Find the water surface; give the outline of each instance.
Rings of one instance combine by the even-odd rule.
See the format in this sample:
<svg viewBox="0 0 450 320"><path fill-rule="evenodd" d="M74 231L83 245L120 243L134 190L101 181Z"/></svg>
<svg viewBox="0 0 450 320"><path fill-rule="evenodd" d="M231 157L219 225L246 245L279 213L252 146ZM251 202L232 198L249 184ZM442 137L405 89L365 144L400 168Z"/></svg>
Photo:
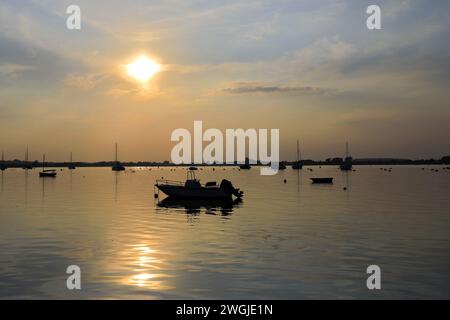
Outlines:
<svg viewBox="0 0 450 320"><path fill-rule="evenodd" d="M297 172L289 168L274 177L260 176L258 168L243 172L233 168L206 168L196 173L202 181L228 179L245 192L244 201L232 205L219 203L173 203L158 205L153 188L156 178L184 180L186 173L184 168L138 168L116 173L107 168L83 168L59 171L57 179L39 179L37 170L8 169L0 175L0 298L173 299L185 298L200 299L222 298L233 299L390 298L450 298L450 171L438 167L398 166L390 172L380 170L379 166L360 166L355 172L343 173L335 167L314 167ZM366 287L366 267L373 264L380 265L382 272L382 291L369 291ZM79 265L82 273L82 290L67 291L65 269L70 265ZM334 185L311 185L309 177L334 176ZM439 168L439 173L430 169Z"/></svg>

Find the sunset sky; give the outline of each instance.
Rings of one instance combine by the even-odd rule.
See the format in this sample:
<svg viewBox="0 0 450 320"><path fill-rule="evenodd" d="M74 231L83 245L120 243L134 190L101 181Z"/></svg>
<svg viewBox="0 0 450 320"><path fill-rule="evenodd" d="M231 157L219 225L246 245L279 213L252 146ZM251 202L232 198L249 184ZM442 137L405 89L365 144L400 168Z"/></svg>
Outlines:
<svg viewBox="0 0 450 320"><path fill-rule="evenodd" d="M204 128L280 128L281 159L293 160L296 153L296 140L300 138L303 157L317 159L343 155L345 141L349 140L352 155L357 158L376 157L439 158L450 153L450 42L449 1L405 0L377 1L235 0L103 1L73 0L3 0L0 4L0 148L8 159L24 157L25 147L29 146L32 159L39 159L44 151L49 161L68 160L71 150L76 161L96 161L114 159L114 142L120 143L120 160L170 160L170 134L176 128L192 128L194 120L203 120ZM144 53L162 67L145 85L127 75L125 66ZM372 32L366 28L366 9L369 4L379 4L382 10L382 30ZM80 5L82 12L82 30L66 29L66 8L72 4Z"/></svg>

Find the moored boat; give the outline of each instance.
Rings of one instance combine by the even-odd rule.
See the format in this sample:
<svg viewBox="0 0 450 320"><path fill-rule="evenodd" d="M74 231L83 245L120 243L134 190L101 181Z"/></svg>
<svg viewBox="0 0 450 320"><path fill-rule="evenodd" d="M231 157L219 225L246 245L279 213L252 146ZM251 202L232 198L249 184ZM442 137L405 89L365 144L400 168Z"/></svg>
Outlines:
<svg viewBox="0 0 450 320"><path fill-rule="evenodd" d="M349 153L348 142L346 142L346 156L343 162L340 166L340 169L343 171L351 171L352 169L352 157L349 156Z"/></svg>
<svg viewBox="0 0 450 320"><path fill-rule="evenodd" d="M56 170L52 169L45 169L45 153L43 156L42 169L43 170L39 172L39 177L46 178L44 177L55 178L57 174Z"/></svg>
<svg viewBox="0 0 450 320"><path fill-rule="evenodd" d="M333 178L331 177L324 177L322 178L310 178L312 181L312 183L317 184L332 184L333 182Z"/></svg>
<svg viewBox="0 0 450 320"><path fill-rule="evenodd" d="M242 170L250 170L251 168L249 159L246 156L245 160L245 164L240 165L239 168Z"/></svg>
<svg viewBox="0 0 450 320"><path fill-rule="evenodd" d="M125 168L118 160L118 147L116 142L115 147L115 162L113 166L112 167L112 171L124 171L125 169Z"/></svg>
<svg viewBox="0 0 450 320"><path fill-rule="evenodd" d="M303 164L301 162L301 158L299 146L299 140L297 140L297 161L293 164L292 165L292 169L295 170L301 170L303 168Z"/></svg>
<svg viewBox="0 0 450 320"><path fill-rule="evenodd" d="M168 196L173 198L188 199L230 199L234 196L241 199L243 196L243 192L235 188L230 181L223 179L218 187L217 182L208 182L204 185L200 183L200 180L196 179L194 170L188 170L186 182L163 180L157 180L155 186L159 190Z"/></svg>
<svg viewBox="0 0 450 320"><path fill-rule="evenodd" d="M5 171L7 168L7 167L4 160L4 153L2 150L2 158L0 164L0 169L1 171Z"/></svg>
<svg viewBox="0 0 450 320"><path fill-rule="evenodd" d="M29 151L27 146L25 154L25 160L24 160L22 169L26 170L33 169L33 167L32 163L29 162Z"/></svg>
<svg viewBox="0 0 450 320"><path fill-rule="evenodd" d="M73 164L72 151L70 154L70 163L68 165L68 169L71 170L75 170L76 168L77 167Z"/></svg>

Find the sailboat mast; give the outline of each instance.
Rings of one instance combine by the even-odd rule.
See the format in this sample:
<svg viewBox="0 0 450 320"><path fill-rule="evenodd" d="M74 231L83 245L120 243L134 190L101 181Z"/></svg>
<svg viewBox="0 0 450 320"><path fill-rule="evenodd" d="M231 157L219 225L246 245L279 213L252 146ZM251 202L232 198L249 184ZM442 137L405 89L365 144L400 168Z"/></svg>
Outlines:
<svg viewBox="0 0 450 320"><path fill-rule="evenodd" d="M118 148L117 143L116 141L115 148L115 162L118 162Z"/></svg>
<svg viewBox="0 0 450 320"><path fill-rule="evenodd" d="M301 161L300 160L300 153L299 144L299 140L297 140L297 162Z"/></svg>
<svg viewBox="0 0 450 320"><path fill-rule="evenodd" d="M43 154L43 160L42 164L43 170L44 172L45 166L45 154Z"/></svg>

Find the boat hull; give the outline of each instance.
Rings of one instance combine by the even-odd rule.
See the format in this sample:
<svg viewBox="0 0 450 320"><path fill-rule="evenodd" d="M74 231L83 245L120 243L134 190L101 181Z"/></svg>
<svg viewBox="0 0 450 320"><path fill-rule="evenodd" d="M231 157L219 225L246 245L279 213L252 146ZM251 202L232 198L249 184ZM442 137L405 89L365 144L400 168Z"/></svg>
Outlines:
<svg viewBox="0 0 450 320"><path fill-rule="evenodd" d="M39 175L40 177L44 178L48 177L46 178L55 178L57 174L56 172L40 172Z"/></svg>
<svg viewBox="0 0 450 320"><path fill-rule="evenodd" d="M231 199L232 195L226 192L219 188L204 188L206 187L198 188L186 188L183 186L179 186L159 184L155 186L165 194L170 197L181 199Z"/></svg>
<svg viewBox="0 0 450 320"><path fill-rule="evenodd" d="M326 178L311 178L313 184L332 184L333 182L333 178L328 178L328 177Z"/></svg>
<svg viewBox="0 0 450 320"><path fill-rule="evenodd" d="M347 163L340 165L340 170L345 171L351 171L352 169L352 164L345 164Z"/></svg>

